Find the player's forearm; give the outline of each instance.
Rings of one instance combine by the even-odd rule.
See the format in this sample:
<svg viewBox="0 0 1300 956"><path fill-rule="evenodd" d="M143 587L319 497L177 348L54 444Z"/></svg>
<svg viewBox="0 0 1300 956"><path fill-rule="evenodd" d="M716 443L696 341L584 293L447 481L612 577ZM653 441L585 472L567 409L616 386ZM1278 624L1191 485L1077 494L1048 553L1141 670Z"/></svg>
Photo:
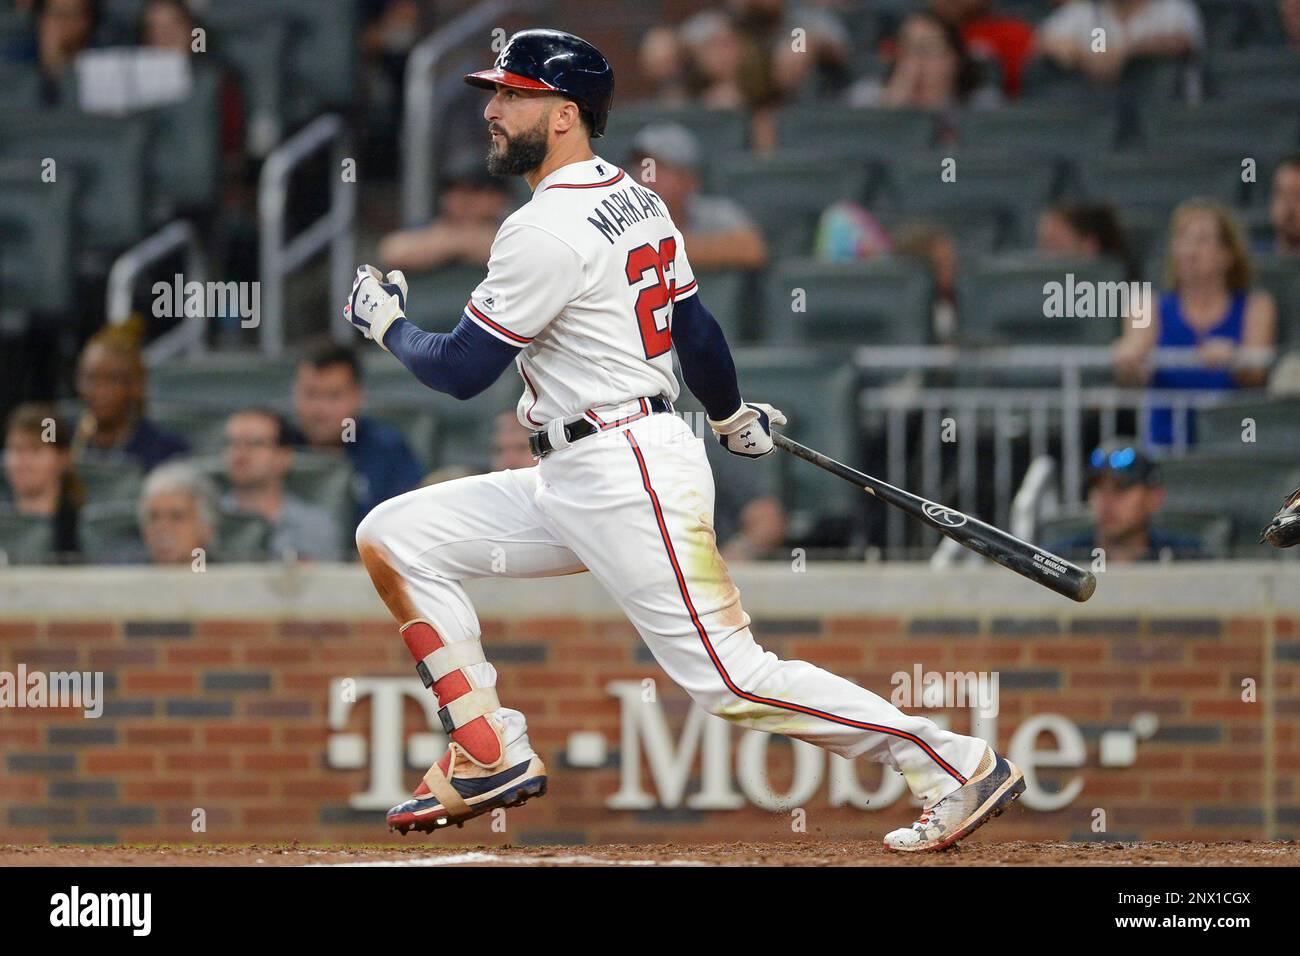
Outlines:
<svg viewBox="0 0 1300 956"><path fill-rule="evenodd" d="M494 382L518 354L514 347L501 342L485 332L463 316L451 334L425 332L404 319L396 320L385 335L384 344L418 380L428 387L464 400L482 392Z"/></svg>
<svg viewBox="0 0 1300 956"><path fill-rule="evenodd" d="M698 293L675 305L673 315L672 336L686 385L703 406L711 419L721 422L731 416L742 405L734 362L722 330L714 317L702 304Z"/></svg>

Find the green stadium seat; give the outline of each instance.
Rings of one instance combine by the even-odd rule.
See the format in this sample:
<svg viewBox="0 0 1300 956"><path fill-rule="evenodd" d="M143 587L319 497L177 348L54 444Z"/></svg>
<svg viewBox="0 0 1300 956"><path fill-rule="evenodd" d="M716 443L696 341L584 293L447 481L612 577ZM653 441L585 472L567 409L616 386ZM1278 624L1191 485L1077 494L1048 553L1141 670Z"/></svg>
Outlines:
<svg viewBox="0 0 1300 956"><path fill-rule="evenodd" d="M0 113L0 155L37 161L52 157L56 162L57 182L72 187L63 177L68 172L76 174L79 193L77 203L78 245L100 252L115 252L144 237L146 218L146 170L147 122L139 117L114 117L91 116L72 112L13 112Z"/></svg>
<svg viewBox="0 0 1300 956"><path fill-rule="evenodd" d="M88 504L80 512L78 528L83 560L91 564L111 564L134 563L143 559L144 547L138 522L136 502L123 500Z"/></svg>
<svg viewBox="0 0 1300 956"><path fill-rule="evenodd" d="M447 395L415 385L421 406L429 409L436 415L438 423L437 453L432 467L464 466L486 471L490 459L494 419L503 412L514 412L524 388L521 376L508 370L489 389L466 401L459 401Z"/></svg>
<svg viewBox="0 0 1300 956"><path fill-rule="evenodd" d="M1226 560L1232 555L1233 527L1230 519L1214 512L1164 509L1155 516L1152 526L1163 532L1191 538L1197 541L1204 558L1210 560ZM1093 527L1093 520L1085 505L1042 522L1036 536L1038 545L1048 548L1054 543L1088 533Z"/></svg>
<svg viewBox="0 0 1300 956"><path fill-rule="evenodd" d="M955 181L943 181L945 154L896 160L888 169L890 206L900 214L915 217L947 216L957 219L972 215L996 216L1001 227L1000 242L1030 241L1037 214L1056 194L1061 172L1055 162L1007 163L1006 153L955 153Z"/></svg>
<svg viewBox="0 0 1300 956"><path fill-rule="evenodd" d="M144 476L142 469L133 459L104 457L89 457L76 462L76 472L85 492L85 499L88 504L129 502L134 506L139 496Z"/></svg>
<svg viewBox="0 0 1300 956"><path fill-rule="evenodd" d="M1237 557L1267 558L1272 549L1255 543L1259 530L1268 522L1282 496L1300 485L1300 470L1293 455L1245 455L1237 454L1196 455L1164 462L1162 466L1167 493L1166 506L1175 510L1199 510L1212 501L1218 512L1233 521Z"/></svg>
<svg viewBox="0 0 1300 956"><path fill-rule="evenodd" d="M1147 149L1179 155L1189 153L1209 157L1234 157L1239 176L1241 159L1245 157L1263 158L1295 152L1300 144L1300 111L1289 114L1269 109L1260 109L1258 103L1219 100L1192 106L1182 104L1156 103L1140 113L1140 122Z"/></svg>
<svg viewBox="0 0 1300 956"><path fill-rule="evenodd" d="M37 109L40 105L40 73L33 65L26 63L13 63L0 61L0 87L6 91L5 98L9 108L24 110ZM3 37L0 33L0 43L3 43Z"/></svg>
<svg viewBox="0 0 1300 956"><path fill-rule="evenodd" d="M1300 268L1293 257L1289 258L1269 254L1257 256L1254 261L1257 284L1271 293L1276 301L1278 312L1278 338L1281 347L1300 342Z"/></svg>
<svg viewBox="0 0 1300 956"><path fill-rule="evenodd" d="M269 524L259 516L241 513L227 512L223 510L218 515L214 558L223 563L253 563L271 560L272 556L270 549L271 531Z"/></svg>
<svg viewBox="0 0 1300 956"><path fill-rule="evenodd" d="M199 362L170 362L150 368L147 386L150 407L156 404L172 409L199 406L216 410L229 411L253 405L268 405L283 411L291 404L296 362L293 358L270 359L260 356L230 354L212 357Z"/></svg>
<svg viewBox="0 0 1300 956"><path fill-rule="evenodd" d="M1018 106L992 110L970 110L961 114L958 121L959 140L965 149L989 151L1011 149L1033 155L1042 155L1058 158L1069 158L1084 154L1106 152L1114 147L1118 129L1118 120L1114 113L1104 111L1082 112L1075 107L1038 104Z"/></svg>
<svg viewBox="0 0 1300 956"><path fill-rule="evenodd" d="M1198 410L1196 421L1198 451L1217 454L1258 457L1268 457L1286 453L1300 453L1300 397L1265 400L1252 400ZM1245 419L1253 422L1254 442L1242 440L1248 434Z"/></svg>
<svg viewBox="0 0 1300 956"><path fill-rule="evenodd" d="M41 517L21 514L6 505L0 505L0 566L11 565L37 565L54 563L56 556L54 550L54 530L51 520Z"/></svg>
<svg viewBox="0 0 1300 956"><path fill-rule="evenodd" d="M715 178L716 191L729 196L740 203L765 232L773 258L809 253L816 221L826 207L841 199L866 200L869 186L875 178L874 170L863 166L836 165L829 168L824 156L801 153L779 153L770 155L748 155L731 157L721 163Z"/></svg>
<svg viewBox="0 0 1300 956"><path fill-rule="evenodd" d="M189 98L182 102L149 110L143 114L150 124L149 163L149 178L156 220L169 221L178 213L208 210L216 205L222 180L221 157L221 78L217 70L201 64L193 70L194 87Z"/></svg>
<svg viewBox="0 0 1300 956"><path fill-rule="evenodd" d="M1300 103L1300 57L1282 48L1262 48L1236 51L1216 51L1210 60L1209 79L1210 90L1215 97L1260 104L1271 103Z"/></svg>
<svg viewBox="0 0 1300 956"><path fill-rule="evenodd" d="M1169 212L1183 200L1196 196L1214 198L1234 206L1241 195L1241 170L1237 162L1206 159L1168 151L1120 153L1086 158L1079 163L1080 179L1086 194L1091 200L1111 202L1127 212L1134 208L1152 208Z"/></svg>
<svg viewBox="0 0 1300 956"><path fill-rule="evenodd" d="M487 273L486 267L477 265L453 265L427 272L408 274L408 319L426 331L450 332L457 325L473 290L483 281Z"/></svg>
<svg viewBox="0 0 1300 956"><path fill-rule="evenodd" d="M202 455L220 453L224 446L224 428L228 415L223 409L185 405L174 406L153 405L149 411L149 419L158 425L184 438L189 445L193 453Z"/></svg>
<svg viewBox="0 0 1300 956"><path fill-rule="evenodd" d="M689 130L698 140L706 171L711 163L719 157L744 151L749 131L747 117L740 110L720 110L686 106L674 107L640 103L622 104L611 112L604 137L594 144L595 152L637 176L637 171L628 168L633 140L642 129L652 124L675 123Z"/></svg>
<svg viewBox="0 0 1300 956"><path fill-rule="evenodd" d="M797 105L783 110L778 117L777 139L782 148L792 150L807 149L810 144L819 144L828 157L888 157L901 153L917 153L931 148L935 134L935 117L927 111L877 108L850 108L838 103L822 102Z"/></svg>
<svg viewBox="0 0 1300 956"><path fill-rule="evenodd" d="M1276 14L1276 0L1197 0L1212 57L1221 50L1230 50L1250 46L1264 46L1282 42Z"/></svg>
<svg viewBox="0 0 1300 956"><path fill-rule="evenodd" d="M749 341L758 334L756 317L751 306L755 275L747 272L735 271L697 273L700 300L716 318L730 343Z"/></svg>
<svg viewBox="0 0 1300 956"><path fill-rule="evenodd" d="M857 375L842 349L826 350L757 347L737 349L733 351L743 395L777 404L786 414L790 424L782 429L789 437L850 465L858 464L859 447L856 411ZM850 521L858 512L864 495L851 485L789 455L780 454L755 465L779 468L783 502L790 517L793 538L804 537L820 519L842 524Z"/></svg>
<svg viewBox="0 0 1300 956"><path fill-rule="evenodd" d="M764 341L771 343L794 343L810 345L925 345L931 341L933 290L929 270L921 264L901 257L849 263L825 263L808 260L783 260L765 278ZM803 290L803 311L793 311L795 289Z"/></svg>
<svg viewBox="0 0 1300 956"><path fill-rule="evenodd" d="M1048 258L1032 254L990 256L968 264L959 279L958 298L960 305L958 336L962 344L971 347L1022 345L1109 345L1119 333L1121 316L1065 318L1045 316L1046 284L1056 282L1066 285L1068 275L1073 274L1077 283L1123 283L1123 267L1110 261Z"/></svg>
<svg viewBox="0 0 1300 956"><path fill-rule="evenodd" d="M282 138L288 125L286 117L287 51L289 44L289 27L283 20L245 9L229 9L224 4L211 9L205 19L209 26L208 50L219 62L228 66L238 77L244 102L245 146L249 155L263 157Z"/></svg>
<svg viewBox="0 0 1300 956"><path fill-rule="evenodd" d="M295 455L293 465L285 483L286 490L308 502L326 510L334 517L340 529L345 554L352 554L355 550L353 535L355 523L353 496L353 472L346 456L299 451Z"/></svg>
<svg viewBox="0 0 1300 956"><path fill-rule="evenodd" d="M320 113L330 110L346 111L355 104L360 88L359 65L360 61L361 0L280 0L276 10L288 18L290 39L288 64L290 72L288 115L291 123L300 124ZM261 11L266 5L260 0L246 0Z"/></svg>
<svg viewBox="0 0 1300 956"><path fill-rule="evenodd" d="M4 159L0 164L0 302L10 309L62 311L72 308L74 292L75 175L70 171L61 176L59 186L40 182L39 166L29 161Z"/></svg>

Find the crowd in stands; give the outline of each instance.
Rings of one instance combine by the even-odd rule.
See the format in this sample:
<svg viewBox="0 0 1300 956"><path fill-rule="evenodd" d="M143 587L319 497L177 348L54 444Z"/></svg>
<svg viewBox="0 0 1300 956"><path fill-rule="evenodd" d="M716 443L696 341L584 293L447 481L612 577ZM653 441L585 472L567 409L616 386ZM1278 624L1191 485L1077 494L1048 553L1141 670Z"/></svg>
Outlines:
<svg viewBox="0 0 1300 956"><path fill-rule="evenodd" d="M707 304L712 274L761 275L793 256L827 264L906 260L923 266L932 287L927 342L962 345L962 282L985 249L967 239L963 222L882 201L880 192L842 195L813 210L809 234L795 244L721 178L711 132L666 114L713 109L744 117L743 153L776 159L824 150L827 168L854 162L834 143L794 141L781 119L806 108L923 114L933 121L926 148L944 155L999 147L1012 165L1032 162L1009 143L970 142L966 122L1032 103L1065 104L1081 111L1116 115L1124 137L1136 136L1111 93L1134 71L1156 64L1177 69L1177 103L1212 102L1210 67L1214 47L1252 46L1250 33L1220 44L1207 3L1194 0L921 0L871 5L843 0L716 0L681 21L648 29L634 42L637 98L616 97L612 126L621 108L655 107L666 115L593 147L659 192L682 232ZM140 474L129 491L131 520L113 560L188 564L198 548L212 561L243 553L228 543L255 525L265 559L352 560L349 531L376 503L419 486L491 467L532 467L526 432L507 408L481 438L483 459L423 459L397 427L369 413L358 353L328 341L300 343L291 392L279 402L224 411L221 455L202 454L150 416L139 322L99 329L77 347L71 394L9 404L6 422L0 528L9 515L48 523L44 547L64 560L102 559L103 547L85 545L128 502L90 496L96 470L129 460ZM1202 392L1262 387L1298 316L1260 281L1257 263L1300 256L1300 142L1289 153L1265 158L1249 206L1192 194L1159 210L1160 221L1136 220L1123 205L1083 191L1057 190L997 243L997 251L1114 264L1126 280L1154 283L1150 311L1127 315L1111 351L1116 385ZM498 227L526 196L515 183L488 176L478 152L439 165L436 214L426 223L394 230L392 214L361 237L367 257L417 280L454 267L485 268ZM1156 459L1197 439L1195 415L1154 406L1137 437L1103 452L1106 463L1136 448L1139 477L1130 481L1107 464L1085 476L1096 529L1070 546L1111 539L1125 555L1190 557L1196 549L1132 529L1149 524L1161 501ZM446 14L422 0L363 0L357 43L365 77L360 130L379 158L396 154L406 56ZM29 35L0 45L0 63L25 63L39 71L41 103L52 109L79 95L71 79L102 51L106 13L100 0L12 0L33 26ZM720 549L731 560L777 555L789 540L789 517L770 471L739 468L710 444L718 491L716 526ZM243 186L246 213L256 160L266 149L240 72L218 57L227 200ZM131 41L139 49L195 62L193 35L221 1L141 0ZM310 458L347 468L349 508L344 514L294 491L295 464ZM1249 29L1268 22L1270 49L1300 57L1300 0L1250 0ZM884 141L862 161L885 169L907 151ZM1193 357L1179 368L1158 367L1155 352L1184 347ZM1259 109L1297 109L1296 98Z"/></svg>

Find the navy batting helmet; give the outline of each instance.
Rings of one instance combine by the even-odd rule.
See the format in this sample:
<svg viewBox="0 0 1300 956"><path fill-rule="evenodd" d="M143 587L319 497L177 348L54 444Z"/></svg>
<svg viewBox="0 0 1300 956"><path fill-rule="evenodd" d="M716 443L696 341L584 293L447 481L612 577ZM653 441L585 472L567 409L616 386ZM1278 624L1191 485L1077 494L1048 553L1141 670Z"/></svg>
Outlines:
<svg viewBox="0 0 1300 956"><path fill-rule="evenodd" d="M572 34L552 29L529 29L514 34L499 53L493 68L465 75L465 81L474 86L493 90L498 84L514 88L558 92L573 100L590 116L593 138L603 136L613 96L613 71L605 57L592 44Z"/></svg>

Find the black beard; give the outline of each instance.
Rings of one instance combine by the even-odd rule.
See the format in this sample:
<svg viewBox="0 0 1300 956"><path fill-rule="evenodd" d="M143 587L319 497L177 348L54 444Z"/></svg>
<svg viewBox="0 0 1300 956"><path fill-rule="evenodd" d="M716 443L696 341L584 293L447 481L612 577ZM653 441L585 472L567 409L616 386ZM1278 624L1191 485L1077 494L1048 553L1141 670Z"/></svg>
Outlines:
<svg viewBox="0 0 1300 956"><path fill-rule="evenodd" d="M508 136L502 132L506 147L498 152L495 148L494 143L490 142L487 154L487 170L491 175L503 177L523 175L539 167L545 159L547 151L547 118L543 117L536 126L515 136Z"/></svg>

